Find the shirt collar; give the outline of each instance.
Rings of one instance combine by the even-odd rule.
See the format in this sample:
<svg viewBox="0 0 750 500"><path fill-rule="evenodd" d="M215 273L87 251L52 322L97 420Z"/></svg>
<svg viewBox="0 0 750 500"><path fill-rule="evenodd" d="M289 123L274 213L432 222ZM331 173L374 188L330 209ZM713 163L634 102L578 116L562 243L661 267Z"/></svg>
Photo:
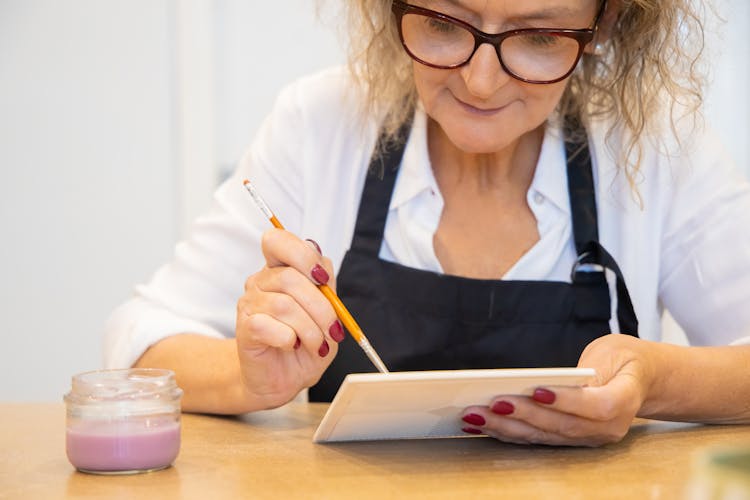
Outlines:
<svg viewBox="0 0 750 500"><path fill-rule="evenodd" d="M394 209L408 202L424 192L439 192L432 170L429 156L427 140L427 118L422 106L417 106L410 135L406 144L400 172L391 198L390 209Z"/></svg>
<svg viewBox="0 0 750 500"><path fill-rule="evenodd" d="M566 213L570 213L570 205L567 180L567 160L562 132L559 126L554 125L554 121L549 121L546 126L542 146L533 178L529 190L530 195L540 194L546 199L552 202L559 209Z"/></svg>
<svg viewBox="0 0 750 500"><path fill-rule="evenodd" d="M390 205L391 210L407 203L426 191L440 194L430 163L427 139L427 117L423 109L418 105L411 132L405 148L400 174L397 179ZM547 123L542 146L532 182L529 189L529 195L539 194L556 205L563 212L570 213L570 207L567 180L565 147L561 128L553 124L554 120Z"/></svg>

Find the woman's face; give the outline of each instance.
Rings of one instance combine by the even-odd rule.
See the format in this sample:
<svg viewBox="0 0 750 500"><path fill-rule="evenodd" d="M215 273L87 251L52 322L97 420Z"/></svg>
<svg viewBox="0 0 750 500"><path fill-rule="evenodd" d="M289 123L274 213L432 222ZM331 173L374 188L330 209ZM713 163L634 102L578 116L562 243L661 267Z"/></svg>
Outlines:
<svg viewBox="0 0 750 500"><path fill-rule="evenodd" d="M549 84L529 84L513 78L503 70L494 47L483 43L466 65L455 69L437 69L413 61L414 79L419 97L427 113L443 130L449 140L458 148L469 153L495 153L511 145L523 135L541 126L555 109L567 85L567 80ZM519 28L562 28L581 29L590 27L598 5L596 0L455 0L411 0L409 3L447 14L462 20L487 33L496 33Z"/></svg>

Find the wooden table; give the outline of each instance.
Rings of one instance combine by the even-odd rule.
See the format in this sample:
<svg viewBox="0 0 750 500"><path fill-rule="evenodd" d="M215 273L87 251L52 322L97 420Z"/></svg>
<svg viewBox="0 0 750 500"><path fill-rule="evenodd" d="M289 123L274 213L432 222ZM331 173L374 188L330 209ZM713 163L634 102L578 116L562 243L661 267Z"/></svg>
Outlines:
<svg viewBox="0 0 750 500"><path fill-rule="evenodd" d="M506 445L487 438L477 438L323 445L311 443L312 434L327 405L294 403L277 410L235 418L194 415L183 415L182 449L173 467L157 472L128 476L97 476L78 472L68 463L64 449L64 407L60 404L4 404L0 406L0 498L38 499L55 498L166 498L272 498L278 500L293 498L345 498L359 500L366 498L591 498L664 499L683 498L691 476L691 466L693 455L709 446L750 443L750 426L705 426L660 422L636 422L627 438L620 443L596 449Z"/></svg>

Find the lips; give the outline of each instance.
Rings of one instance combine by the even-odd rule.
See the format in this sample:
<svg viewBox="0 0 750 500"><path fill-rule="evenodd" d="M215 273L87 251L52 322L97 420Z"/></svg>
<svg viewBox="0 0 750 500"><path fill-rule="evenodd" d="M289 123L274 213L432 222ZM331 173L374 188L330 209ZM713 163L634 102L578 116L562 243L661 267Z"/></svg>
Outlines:
<svg viewBox="0 0 750 500"><path fill-rule="evenodd" d="M502 106L496 107L489 107L485 105L478 105L476 106L465 102L460 99L455 98L459 105L467 111L467 112L478 115L487 116L495 114L507 107L507 104Z"/></svg>

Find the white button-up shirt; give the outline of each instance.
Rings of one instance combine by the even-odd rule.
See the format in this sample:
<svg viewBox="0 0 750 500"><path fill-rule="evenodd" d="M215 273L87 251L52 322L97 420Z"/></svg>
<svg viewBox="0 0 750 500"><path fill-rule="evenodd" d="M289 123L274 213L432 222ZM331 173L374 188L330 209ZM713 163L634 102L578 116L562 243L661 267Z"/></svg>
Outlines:
<svg viewBox="0 0 750 500"><path fill-rule="evenodd" d="M151 345L168 336L186 332L218 337L234 336L236 306L246 278L264 265L259 238L270 226L243 188L242 179L250 179L287 228L302 238L316 239L337 270L350 244L365 177L378 131L378 121L361 116L360 95L343 68L336 68L302 79L285 89L235 172L216 192L213 209L197 220L189 239L177 245L174 259L159 269L148 283L136 287L135 296L113 312L106 326L105 363L108 367L130 366ZM750 342L750 186L737 171L716 138L704 129L684 138L681 149L667 131L659 141L645 141L636 194L615 162L620 137L616 134L605 144L608 123L594 122L588 130L598 209L600 242L612 254L622 270L639 320L639 336L651 340L661 340L660 319L666 307L695 346ZM413 268L442 272L432 244L444 204L432 171L427 146L426 114L418 109L389 207L381 257ZM567 185L565 150L559 129L549 125L526 199L537 221L540 240L508 270L503 279L570 281L570 270L576 258Z"/></svg>

